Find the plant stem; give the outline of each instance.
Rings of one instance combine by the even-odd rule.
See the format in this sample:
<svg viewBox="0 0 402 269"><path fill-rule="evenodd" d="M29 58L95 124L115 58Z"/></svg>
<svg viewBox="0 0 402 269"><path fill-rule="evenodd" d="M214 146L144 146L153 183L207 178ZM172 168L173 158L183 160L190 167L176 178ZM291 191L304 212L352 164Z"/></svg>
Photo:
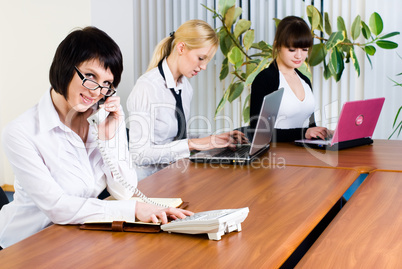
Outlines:
<svg viewBox="0 0 402 269"><path fill-rule="evenodd" d="M223 20L223 19L219 18L221 21L224 28L228 35L232 40L234 43L246 57L247 59L251 60L252 58L248 56L246 52L244 51L242 46L238 43L238 40L233 37L233 35L229 30L225 24Z"/></svg>

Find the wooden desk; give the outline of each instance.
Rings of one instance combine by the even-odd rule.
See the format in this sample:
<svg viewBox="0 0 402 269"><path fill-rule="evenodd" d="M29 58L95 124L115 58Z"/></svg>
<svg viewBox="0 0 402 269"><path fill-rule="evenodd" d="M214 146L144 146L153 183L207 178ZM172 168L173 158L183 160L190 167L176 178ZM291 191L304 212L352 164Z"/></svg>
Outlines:
<svg viewBox="0 0 402 269"><path fill-rule="evenodd" d="M263 157L265 162L279 164L284 162L288 165L319 167L337 167L341 168L345 167L358 169L362 173L367 173L376 169L392 171L402 171L402 140L375 140L372 145L361 146L353 148L336 151L329 151L307 148L296 146L292 143L280 143L272 144L271 148Z"/></svg>
<svg viewBox="0 0 402 269"><path fill-rule="evenodd" d="M345 206L299 263L297 268L402 268L402 173L390 172L383 172L375 171L369 175Z"/></svg>
<svg viewBox="0 0 402 269"><path fill-rule="evenodd" d="M243 223L241 233L234 232L223 236L220 241L208 240L207 235L191 235L160 233L156 234L91 231L79 230L77 226L64 226L54 225L0 252L0 259L2 268L30 268L39 266L43 268L134 268L147 268L151 267L166 268L196 268L201 266L205 268L277 268L284 262L326 214L359 175L357 171L349 169L289 167L281 169L255 169L250 166L240 167L229 166L218 169L209 167L203 168L184 160L169 167L140 182L139 187L148 197L180 197L191 204L188 209L196 212L216 209L250 207L249 215Z"/></svg>

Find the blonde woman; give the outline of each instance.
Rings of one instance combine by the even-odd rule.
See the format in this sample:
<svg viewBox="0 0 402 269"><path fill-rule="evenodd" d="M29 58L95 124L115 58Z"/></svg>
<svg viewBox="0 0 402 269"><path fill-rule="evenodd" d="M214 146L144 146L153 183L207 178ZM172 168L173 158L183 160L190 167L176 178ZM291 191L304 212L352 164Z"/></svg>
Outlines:
<svg viewBox="0 0 402 269"><path fill-rule="evenodd" d="M159 170L169 164L179 159L189 157L191 150L206 150L214 148L232 147L246 140L245 136L239 131L234 131L202 138L188 138L186 127L190 113L190 107L193 91L188 79L195 76L201 71L206 69L207 65L217 51L219 40L213 28L207 23L201 20L190 20L181 25L178 29L160 42L156 47L147 71L137 81L127 100L127 108L129 112L130 130L129 134L130 140L129 147L133 162L136 167L139 180Z"/></svg>

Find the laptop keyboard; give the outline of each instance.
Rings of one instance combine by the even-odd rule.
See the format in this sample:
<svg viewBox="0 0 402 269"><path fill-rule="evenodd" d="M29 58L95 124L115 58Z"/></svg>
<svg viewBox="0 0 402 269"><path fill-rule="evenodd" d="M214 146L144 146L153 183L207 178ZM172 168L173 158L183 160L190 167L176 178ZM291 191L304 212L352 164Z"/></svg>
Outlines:
<svg viewBox="0 0 402 269"><path fill-rule="evenodd" d="M250 147L250 145L241 145L241 146L235 149L235 150L228 148L214 155L213 157L229 157L227 158L236 157L247 157L249 153Z"/></svg>

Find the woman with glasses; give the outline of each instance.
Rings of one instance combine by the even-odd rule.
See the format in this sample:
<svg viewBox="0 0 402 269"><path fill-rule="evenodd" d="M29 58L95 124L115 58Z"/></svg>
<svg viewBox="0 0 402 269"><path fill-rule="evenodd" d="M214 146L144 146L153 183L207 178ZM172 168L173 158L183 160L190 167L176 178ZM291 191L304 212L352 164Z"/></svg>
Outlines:
<svg viewBox="0 0 402 269"><path fill-rule="evenodd" d="M193 77L206 68L209 62L215 54L219 44L219 40L213 28L203 20L189 20L181 25L177 30L159 42L155 49L147 71L137 81L127 100L127 108L130 114L129 116L130 130L129 134L130 140L129 144L131 157L136 167L139 179L146 177L178 159L189 157L191 150L206 150L215 148L232 147L247 140L242 132L236 131L199 138L187 133L193 89L188 79Z"/></svg>
<svg viewBox="0 0 402 269"><path fill-rule="evenodd" d="M88 27L70 33L59 45L50 68L50 81L51 87L34 107L30 109L8 125L4 130L3 137L4 148L15 175L15 189L14 200L0 210L0 247L7 247L35 233L52 224L79 224L91 221L110 221L117 220L155 222L160 221L167 223L167 216L174 218L184 218L192 212L174 208L167 208L130 200L135 190L126 186L137 186L137 179L135 171L129 168L126 132L124 117L118 96L113 95L120 81L123 68L122 56L119 47L106 33L94 27ZM109 114L104 121L98 124L90 125L87 119L99 106L99 102L102 98L105 102L101 105ZM96 197L106 188L116 200L101 200Z"/></svg>

